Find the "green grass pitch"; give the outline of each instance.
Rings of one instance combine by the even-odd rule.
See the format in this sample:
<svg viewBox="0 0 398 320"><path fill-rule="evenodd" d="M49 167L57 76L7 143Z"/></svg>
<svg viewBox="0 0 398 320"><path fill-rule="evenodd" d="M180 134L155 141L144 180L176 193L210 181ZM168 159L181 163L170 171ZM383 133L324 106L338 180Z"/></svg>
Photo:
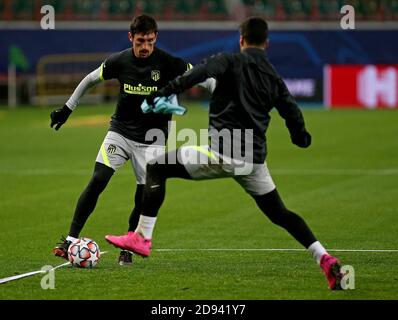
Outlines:
<svg viewBox="0 0 398 320"><path fill-rule="evenodd" d="M302 248L286 232L268 221L245 192L231 179L203 182L175 180L168 181L166 201L161 210L155 231L152 255L146 259L137 257L133 267L121 267L116 263L118 251L106 243L104 235L110 233L120 234L126 231L128 218L133 205L135 180L130 164L126 164L114 177L100 199L82 234L95 240L107 254L103 255L97 268L89 270L66 267L55 271L55 290L43 290L40 285L40 275L0 285L0 299L254 299L398 299L398 252L370 252L352 251L334 252L344 263L355 268L355 290L329 292L323 274L306 251L261 251L239 250L207 251L198 249L243 249ZM268 134L268 166L287 207L303 216L323 244L329 249L398 249L398 112L390 110L374 111L303 109L307 126L313 137L313 145L308 149L300 149L292 145L282 119L274 111ZM45 265L55 266L65 262L51 255L51 250L62 234L66 235L77 199L90 178L97 152L108 128L107 121L115 108L111 105L95 107L80 106L60 131L56 132L49 128L49 108L20 108L14 111L0 107L0 278L36 270ZM177 118L177 128L207 128L207 111L197 105L191 105L186 116ZM189 250L165 250L161 249L193 249Z"/></svg>

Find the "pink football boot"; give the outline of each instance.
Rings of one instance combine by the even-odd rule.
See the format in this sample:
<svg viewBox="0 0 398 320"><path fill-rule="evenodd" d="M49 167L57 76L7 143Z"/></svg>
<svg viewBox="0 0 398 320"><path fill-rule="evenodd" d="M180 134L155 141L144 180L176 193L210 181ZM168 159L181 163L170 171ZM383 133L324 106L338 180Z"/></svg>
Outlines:
<svg viewBox="0 0 398 320"><path fill-rule="evenodd" d="M328 254L324 254L321 258L320 263L321 268L327 279L329 287L332 290L340 290L342 289L341 285L341 281L343 277L343 275L340 270L342 268L338 259Z"/></svg>
<svg viewBox="0 0 398 320"><path fill-rule="evenodd" d="M115 246L124 250L130 251L142 256L143 257L148 257L151 251L151 239L146 239L138 233L130 231L125 235L120 236L108 235L104 238L111 244Z"/></svg>

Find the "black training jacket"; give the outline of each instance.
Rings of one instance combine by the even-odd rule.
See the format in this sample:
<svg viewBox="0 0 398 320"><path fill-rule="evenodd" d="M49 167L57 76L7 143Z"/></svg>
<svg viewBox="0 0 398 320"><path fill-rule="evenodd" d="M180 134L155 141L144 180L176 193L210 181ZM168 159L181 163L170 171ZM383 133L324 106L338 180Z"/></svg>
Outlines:
<svg viewBox="0 0 398 320"><path fill-rule="evenodd" d="M189 71L173 80L165 87L160 90L159 94L167 96L173 93L179 93L208 78L213 77L218 81L210 101L209 118L209 129L221 130L226 129L232 132L235 129L251 129L253 134L253 163L264 163L267 152L265 134L270 121L269 113L274 106L285 120L287 128L292 136L305 130L305 123L300 109L281 78L268 60L264 50L256 48L248 48L239 53L220 53L206 60ZM242 134L239 143L244 144L244 134ZM222 147L219 148L222 154Z"/></svg>

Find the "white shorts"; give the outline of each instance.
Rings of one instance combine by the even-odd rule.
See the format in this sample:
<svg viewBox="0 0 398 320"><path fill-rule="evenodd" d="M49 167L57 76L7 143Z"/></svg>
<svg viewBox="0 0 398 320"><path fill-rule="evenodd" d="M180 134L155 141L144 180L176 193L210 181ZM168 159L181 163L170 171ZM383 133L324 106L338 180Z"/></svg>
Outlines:
<svg viewBox="0 0 398 320"><path fill-rule="evenodd" d="M197 180L211 179L231 177L236 181L251 195L258 196L266 194L272 191L276 188L268 169L266 163L262 164L247 163L229 158L221 155L213 151L207 146L184 146L179 149L178 159L185 167L192 179Z"/></svg>
<svg viewBox="0 0 398 320"><path fill-rule="evenodd" d="M130 160L137 180L137 184L146 184L146 166L149 161L161 155L165 152L165 146L155 145L149 145L136 142L132 140L128 139L117 133L109 130L97 155L96 161L105 165L117 171L126 161Z"/></svg>

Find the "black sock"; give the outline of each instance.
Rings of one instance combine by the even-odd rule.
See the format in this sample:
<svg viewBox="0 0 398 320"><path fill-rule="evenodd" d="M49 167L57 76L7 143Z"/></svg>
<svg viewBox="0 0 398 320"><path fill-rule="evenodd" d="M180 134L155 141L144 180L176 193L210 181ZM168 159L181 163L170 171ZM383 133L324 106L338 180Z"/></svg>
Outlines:
<svg viewBox="0 0 398 320"><path fill-rule="evenodd" d="M177 162L169 161L169 159L176 159L176 151L171 151L165 155L165 160L164 164L156 163L147 165L147 169L146 184L144 189L143 204L143 212L145 216L156 217L165 197L166 187L166 180L169 178L175 178L192 179L186 170L183 164Z"/></svg>
<svg viewBox="0 0 398 320"><path fill-rule="evenodd" d="M143 204L143 212L145 216L156 217L165 197L166 183L166 179L163 175L160 166L165 166L167 165L153 164L148 164L147 169L146 184L144 189Z"/></svg>
<svg viewBox="0 0 398 320"><path fill-rule="evenodd" d="M78 201L70 228L69 235L73 237L78 238L80 233L84 226L88 218L93 211L95 207L100 194L102 193L114 173L113 169L104 165L100 163L96 162L93 175L88 185L83 192L80 197Z"/></svg>
<svg viewBox="0 0 398 320"><path fill-rule="evenodd" d="M144 190L145 185L141 184L137 185L135 193L135 206L133 209L129 219L129 227L128 231L135 231L136 228L138 224L140 216L142 212L142 205Z"/></svg>
<svg viewBox="0 0 398 320"><path fill-rule="evenodd" d="M293 212L287 209L283 203L276 189L275 190L267 194L260 196L253 196L256 202L259 207L263 212L272 222L281 227L285 229L301 244L307 249L313 242L317 241L315 237L310 229L305 222L300 216Z"/></svg>

